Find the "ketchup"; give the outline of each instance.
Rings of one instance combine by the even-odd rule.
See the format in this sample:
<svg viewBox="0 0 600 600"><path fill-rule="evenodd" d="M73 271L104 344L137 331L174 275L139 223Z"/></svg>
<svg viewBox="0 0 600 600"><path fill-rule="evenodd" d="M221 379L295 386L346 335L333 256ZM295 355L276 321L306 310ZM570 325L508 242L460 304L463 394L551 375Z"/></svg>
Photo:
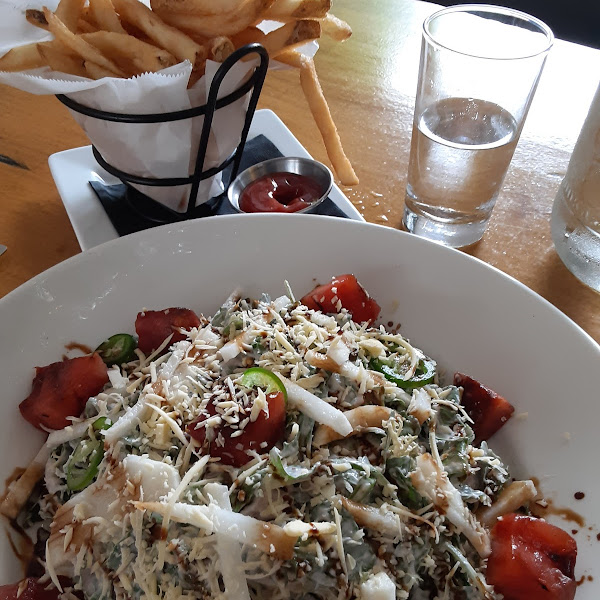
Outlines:
<svg viewBox="0 0 600 600"><path fill-rule="evenodd" d="M284 172L279 172L266 175L256 180L247 186L242 193L239 203L240 209L245 212L280 212L291 213L307 208L321 197L322 191L318 183L306 176Z"/></svg>

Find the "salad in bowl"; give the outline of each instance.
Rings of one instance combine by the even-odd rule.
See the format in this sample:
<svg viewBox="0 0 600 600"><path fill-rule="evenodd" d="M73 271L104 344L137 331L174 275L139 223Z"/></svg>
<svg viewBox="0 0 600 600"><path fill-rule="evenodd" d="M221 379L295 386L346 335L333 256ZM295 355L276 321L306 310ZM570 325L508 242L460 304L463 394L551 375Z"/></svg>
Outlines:
<svg viewBox="0 0 600 600"><path fill-rule="evenodd" d="M398 327L377 324L380 308L352 275L342 275L296 299L289 285L285 296L248 298L235 291L211 318L182 307L142 309L131 328L137 333L113 333L93 352L37 368L30 395L19 405L23 418L50 435L27 469L9 485L0 508L26 543L27 578L0 588L0 598L126 599L329 600L443 600L572 600L575 595L576 542L567 532L533 515L541 498L533 481L512 478L509 465L493 450L493 434L509 424L515 408L508 401L468 374L441 374L435 361L398 332Z"/></svg>

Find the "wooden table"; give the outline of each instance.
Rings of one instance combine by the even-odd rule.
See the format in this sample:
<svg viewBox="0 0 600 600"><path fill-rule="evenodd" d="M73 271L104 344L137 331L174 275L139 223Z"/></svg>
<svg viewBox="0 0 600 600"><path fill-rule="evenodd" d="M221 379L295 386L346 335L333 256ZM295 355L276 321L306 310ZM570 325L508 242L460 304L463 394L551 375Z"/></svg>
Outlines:
<svg viewBox="0 0 600 600"><path fill-rule="evenodd" d="M358 0L337 0L334 12L353 26L354 36L342 45L324 39L316 61L322 84L348 154L360 178L360 185L343 190L368 221L398 228L401 224L419 58L421 23L437 6L413 0L379 0L375 3ZM488 229L482 241L466 251L504 271L542 295L600 341L600 295L585 287L564 267L553 248L549 223L552 202L596 88L600 69L600 51L558 40L550 55L520 141ZM54 97L36 97L0 85L0 241L10 249L0 258L0 297L38 273L81 251L48 169L47 158L52 153L90 143L62 106ZM270 73L259 105L274 110L316 159L327 162L326 153L301 92L296 71Z"/></svg>

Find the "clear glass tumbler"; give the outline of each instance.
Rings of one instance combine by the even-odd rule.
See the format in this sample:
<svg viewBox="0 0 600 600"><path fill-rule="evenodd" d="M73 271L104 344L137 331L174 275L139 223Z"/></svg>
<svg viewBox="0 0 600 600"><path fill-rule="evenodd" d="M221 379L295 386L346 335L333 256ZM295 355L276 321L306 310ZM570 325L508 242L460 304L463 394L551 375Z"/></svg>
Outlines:
<svg viewBox="0 0 600 600"><path fill-rule="evenodd" d="M540 20L517 10L488 5L458 5L437 12L424 21L419 77L415 107L403 224L409 231L453 247L462 247L478 241L484 233L518 140L548 53L554 41L552 31Z"/></svg>
<svg viewBox="0 0 600 600"><path fill-rule="evenodd" d="M554 202L551 223L553 240L559 256L572 273L588 286L600 292L600 85L599 85L571 157L567 170Z"/></svg>

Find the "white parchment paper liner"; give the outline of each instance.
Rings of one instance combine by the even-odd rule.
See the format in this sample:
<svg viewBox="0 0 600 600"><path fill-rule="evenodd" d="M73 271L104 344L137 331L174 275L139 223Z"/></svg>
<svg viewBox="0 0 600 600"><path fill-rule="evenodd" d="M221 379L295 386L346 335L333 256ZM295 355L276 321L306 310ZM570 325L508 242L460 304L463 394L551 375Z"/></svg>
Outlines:
<svg viewBox="0 0 600 600"><path fill-rule="evenodd" d="M205 104L212 80L220 65L211 61L207 63L206 75L189 91L186 86L193 66L187 61L156 73L150 73L129 79L107 78L97 81L56 73L47 69L20 73L0 73L0 82L37 94L66 94L74 100L86 106L112 112L131 114L148 114L178 111ZM164 178L189 176L194 170L204 117L161 123L119 123L97 119L72 111L70 112L108 163L126 173L144 177ZM203 170L217 166L227 159L239 143L250 94L215 112ZM187 209L190 185L171 187L135 186L138 190L173 210L183 212ZM225 77L220 88L219 97L227 96L241 85L257 63L253 60L235 64ZM201 204L223 191L220 174L201 182L195 205Z"/></svg>

